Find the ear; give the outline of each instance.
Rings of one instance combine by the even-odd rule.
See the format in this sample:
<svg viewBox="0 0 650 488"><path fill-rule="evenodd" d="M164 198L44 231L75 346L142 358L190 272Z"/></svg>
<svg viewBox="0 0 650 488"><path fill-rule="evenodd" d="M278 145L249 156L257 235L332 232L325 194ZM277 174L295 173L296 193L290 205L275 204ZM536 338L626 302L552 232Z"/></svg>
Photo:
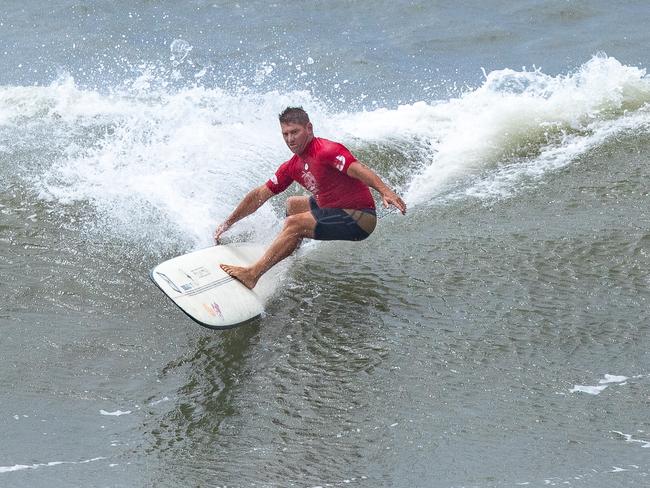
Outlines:
<svg viewBox="0 0 650 488"><path fill-rule="evenodd" d="M310 135L313 135L313 126L311 122L307 122L309 123L306 126L306 127Z"/></svg>

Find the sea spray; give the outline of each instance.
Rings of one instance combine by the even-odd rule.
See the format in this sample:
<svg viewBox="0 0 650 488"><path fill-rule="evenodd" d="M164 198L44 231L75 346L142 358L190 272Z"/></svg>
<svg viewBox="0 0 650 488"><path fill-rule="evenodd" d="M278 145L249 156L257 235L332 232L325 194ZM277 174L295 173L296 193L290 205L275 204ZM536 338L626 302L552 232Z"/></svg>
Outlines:
<svg viewBox="0 0 650 488"><path fill-rule="evenodd" d="M139 234L155 239L155 233L185 235L198 247L208 245L216 222L224 219L245 193L272 175L285 150L277 125L277 113L282 106L304 94L291 97L275 94L243 96L230 95L219 89L191 88L172 93L161 92L142 97L127 93L104 95L79 89L67 78L50 87L31 88L37 97L55 96L52 102L66 117L54 118L52 125L67 123L75 127L78 135L68 141L65 153L49 167L32 175L32 181L42 198L68 205L80 202L91 205L96 214L87 227L138 240ZM240 231L255 232L259 228L258 239L269 233L268 228L278 223L279 217L266 206L260 214L239 226ZM66 100L84 99L85 111L62 106ZM98 110L109 102L114 102L110 112Z"/></svg>
<svg viewBox="0 0 650 488"><path fill-rule="evenodd" d="M106 92L80 87L69 74L45 87L0 87L0 118L10 159L20 160L19 146L13 142L20 131L22 141L32 140L48 149L47 157L20 162L20 168L40 197L57 205L80 205L92 211L82 221L84 231L94 238L101 236L144 242L156 249L180 238L192 249L210 245L213 227L225 218L248 190L263 183L289 155L278 130L277 115L286 105L303 105L310 113L317 135L339 140L366 157L365 162L379 171L391 184L398 181L411 207L452 198L492 198L515 193L525 179L536 178L565 165L608 139L626 131L647 130L650 117L645 104L650 100L650 83L643 69L623 65L614 58L598 55L570 74L550 76L537 69L529 71L502 70L488 73L483 84L455 99L426 101L371 111L333 113L321 100L307 92L261 92L194 85L176 90L150 82L155 73L145 70L140 78ZM271 203L232 230L231 237L268 241L279 229L283 216L281 201ZM19 167L5 167L8 175ZM391 162L391 153L401 156Z"/></svg>
<svg viewBox="0 0 650 488"><path fill-rule="evenodd" d="M642 125L650 119L644 108L650 100L650 82L644 70L623 65L614 58L603 56L596 56L574 73L553 77L546 75L539 70L518 72L507 69L490 73L481 87L438 107L435 115L445 114L444 122L439 125L437 137L432 138L432 153L429 162L419 174L413 177L407 192L407 198L411 204L427 202L439 195L444 186L465 175L480 172L486 168L495 167L489 178L502 166L515 162L515 167L522 162L523 174L530 174L530 165L545 164L549 153L554 152L556 160L566 162L581 154L574 151L581 139L588 139L596 133L605 137L610 133L605 127L627 126L620 120L629 117L630 112L643 111L642 118L633 125ZM585 150L604 141L602 137L581 144ZM517 184L517 177L510 178L512 186ZM563 157L564 148L570 157ZM497 193L505 189L501 184Z"/></svg>

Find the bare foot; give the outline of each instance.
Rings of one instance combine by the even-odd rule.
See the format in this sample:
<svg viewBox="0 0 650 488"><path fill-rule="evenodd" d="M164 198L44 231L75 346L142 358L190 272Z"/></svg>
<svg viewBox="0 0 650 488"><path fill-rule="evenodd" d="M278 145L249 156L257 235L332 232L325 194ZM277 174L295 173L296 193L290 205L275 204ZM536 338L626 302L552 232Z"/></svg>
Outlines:
<svg viewBox="0 0 650 488"><path fill-rule="evenodd" d="M247 268L223 264L219 265L227 274L241 282L245 286L250 289L254 288L258 280L250 268Z"/></svg>

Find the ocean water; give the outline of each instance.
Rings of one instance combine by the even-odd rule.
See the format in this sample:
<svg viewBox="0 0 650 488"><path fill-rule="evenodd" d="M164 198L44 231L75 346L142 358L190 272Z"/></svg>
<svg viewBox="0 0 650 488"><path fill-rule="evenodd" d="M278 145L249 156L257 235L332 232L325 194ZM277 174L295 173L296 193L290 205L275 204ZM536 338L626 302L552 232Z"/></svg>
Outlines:
<svg viewBox="0 0 650 488"><path fill-rule="evenodd" d="M396 1L272 2L7 0L0 9L0 292L0 487L513 487L517 486L638 487L650 485L649 220L650 86L648 51L650 4L639 1L406 2ZM219 332L196 326L150 283L147 272L161 260L210 245L212 232L249 189L264 182L289 155L278 130L277 115L286 105L303 105L310 113L318 135L341 141L403 195L410 208L406 216L384 210L373 237L360 243L308 243L286 263L263 316L242 327ZM268 243L282 226L284 198L301 190L293 188L232 229L227 238Z"/></svg>

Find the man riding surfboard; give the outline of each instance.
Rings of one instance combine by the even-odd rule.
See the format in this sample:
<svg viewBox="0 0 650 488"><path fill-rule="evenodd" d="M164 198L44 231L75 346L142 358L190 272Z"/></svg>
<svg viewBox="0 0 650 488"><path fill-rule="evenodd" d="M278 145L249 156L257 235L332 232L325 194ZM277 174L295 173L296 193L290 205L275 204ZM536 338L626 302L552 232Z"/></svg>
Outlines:
<svg viewBox="0 0 650 488"><path fill-rule="evenodd" d="M285 142L294 155L280 166L274 175L264 184L252 190L246 195L227 219L217 227L213 238L218 245L222 235L236 222L253 213L273 196L279 194L295 181L308 190L313 196L291 196L286 201L287 216L283 228L262 257L250 267L244 267L222 264L222 269L250 289L254 287L261 276L273 266L293 253L304 238L319 240L343 240L358 241L366 238L375 230L376 222L375 204L369 189L373 188L380 193L384 206L393 205L404 215L406 211L406 203L386 185L376 173L360 162L342 144L314 136L313 127L306 112L300 107L288 107L279 116L282 134Z"/></svg>

